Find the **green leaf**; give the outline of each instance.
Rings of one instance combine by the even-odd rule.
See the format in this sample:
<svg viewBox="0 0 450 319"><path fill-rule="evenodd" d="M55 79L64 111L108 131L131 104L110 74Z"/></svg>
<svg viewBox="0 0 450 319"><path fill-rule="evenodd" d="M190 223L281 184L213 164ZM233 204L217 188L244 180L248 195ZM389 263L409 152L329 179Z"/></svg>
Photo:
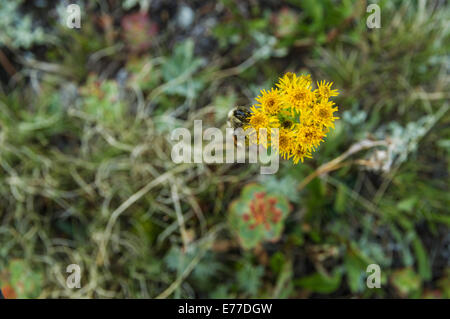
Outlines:
<svg viewBox="0 0 450 319"><path fill-rule="evenodd" d="M412 211L418 201L418 198L416 197L410 197L408 198L403 200L398 203L397 206L398 209L403 211L410 212Z"/></svg>
<svg viewBox="0 0 450 319"><path fill-rule="evenodd" d="M416 274L412 268L408 267L403 269L398 270L392 273L390 277L392 284L398 292L402 297L406 297L416 293L420 291L421 285L421 281L420 277Z"/></svg>
<svg viewBox="0 0 450 319"><path fill-rule="evenodd" d="M431 267L429 262L429 258L423 245L420 239L416 236L413 240L412 243L414 250L415 254L417 258L418 271L423 280L430 280L432 276L432 274Z"/></svg>
<svg viewBox="0 0 450 319"><path fill-rule="evenodd" d="M324 6L319 1L311 0L304 0L300 2L301 7L312 20L312 24L311 26L312 30L316 31L320 29L322 25L322 21L324 13L323 10L324 10Z"/></svg>
<svg viewBox="0 0 450 319"><path fill-rule="evenodd" d="M330 277L320 273L316 273L312 275L295 280L295 285L306 289L310 291L325 294L331 293L338 289L340 285L342 276L339 271L335 271L333 275Z"/></svg>
<svg viewBox="0 0 450 319"><path fill-rule="evenodd" d="M283 254L282 252L276 252L271 256L270 261L269 263L271 268L275 273L279 273L281 270L286 261L286 259Z"/></svg>
<svg viewBox="0 0 450 319"><path fill-rule="evenodd" d="M449 153L450 151L450 139L442 139L437 142L437 144L438 146L448 151Z"/></svg>
<svg viewBox="0 0 450 319"><path fill-rule="evenodd" d="M188 39L175 47L173 55L165 62L162 68L163 77L167 84L165 91L166 93L171 94L179 95L187 97L194 98L203 87L204 83L199 78L195 78L194 73L205 63L204 59L194 57L194 43L192 39Z"/></svg>
<svg viewBox="0 0 450 319"><path fill-rule="evenodd" d="M334 204L334 209L339 213L341 213L345 211L347 199L347 190L345 185L341 183L340 183L337 190L336 198Z"/></svg>
<svg viewBox="0 0 450 319"><path fill-rule="evenodd" d="M297 203L299 200L299 193L297 190L298 180L293 177L289 175L278 179L275 175L262 175L261 181L264 185L267 190L273 193L277 193L282 194L287 197L291 201Z"/></svg>
<svg viewBox="0 0 450 319"><path fill-rule="evenodd" d="M364 286L364 280L366 276L366 268L367 264L360 258L353 253L348 253L345 258L345 267L347 274L348 279L348 283L350 290L354 293L363 291Z"/></svg>
<svg viewBox="0 0 450 319"><path fill-rule="evenodd" d="M255 295L258 291L261 284L261 279L264 273L264 269L263 266L254 266L248 263L247 263L238 271L237 275L238 285L241 290L251 295Z"/></svg>
<svg viewBox="0 0 450 319"><path fill-rule="evenodd" d="M279 298L281 299L288 298L291 293L293 289L292 279L293 275L292 262L290 261L285 261L282 268L277 280L277 281L273 294L272 298Z"/></svg>

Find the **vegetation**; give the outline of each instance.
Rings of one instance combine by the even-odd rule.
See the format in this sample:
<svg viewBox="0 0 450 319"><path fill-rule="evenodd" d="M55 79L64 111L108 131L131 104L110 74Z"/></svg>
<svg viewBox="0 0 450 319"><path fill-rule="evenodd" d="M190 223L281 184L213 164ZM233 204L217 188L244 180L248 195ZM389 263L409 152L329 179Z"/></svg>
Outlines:
<svg viewBox="0 0 450 319"><path fill-rule="evenodd" d="M381 29L367 29L366 1L234 1L109 1L81 1L81 29L68 29L64 22L65 7L48 2L9 1L0 5L0 288L8 298L80 298L290 298L347 297L366 298L450 298L450 202L448 183L450 140L450 121L448 99L449 6L441 1L381 1ZM340 108L333 115L339 117L312 157L296 164L284 159L275 175L260 175L258 164L175 164L171 159L171 131L177 127L193 128L194 120L203 120L203 127L218 127L225 131L228 110L237 105L253 105L260 91L272 88L284 73L311 74L311 79L330 81L340 94L332 99ZM66 267L71 264L81 265L81 288L68 289ZM381 288L369 289L366 285L368 264L381 266Z"/></svg>

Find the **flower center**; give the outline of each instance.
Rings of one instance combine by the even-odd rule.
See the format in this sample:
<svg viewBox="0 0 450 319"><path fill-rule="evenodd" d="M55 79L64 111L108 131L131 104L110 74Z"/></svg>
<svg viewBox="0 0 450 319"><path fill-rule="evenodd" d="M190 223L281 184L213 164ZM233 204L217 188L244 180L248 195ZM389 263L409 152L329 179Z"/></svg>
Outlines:
<svg viewBox="0 0 450 319"><path fill-rule="evenodd" d="M252 117L252 121L251 121L254 126L264 126L265 123L266 125L266 122L264 116L260 115L255 115Z"/></svg>
<svg viewBox="0 0 450 319"><path fill-rule="evenodd" d="M327 87L323 87L321 90L322 95L327 96L329 95L330 91L331 90Z"/></svg>
<svg viewBox="0 0 450 319"><path fill-rule="evenodd" d="M293 123L291 120L286 120L282 122L282 127L286 129L290 129Z"/></svg>
<svg viewBox="0 0 450 319"><path fill-rule="evenodd" d="M327 118L329 115L329 111L327 109L321 108L323 109L320 109L318 113L319 117L323 118Z"/></svg>
<svg viewBox="0 0 450 319"><path fill-rule="evenodd" d="M306 149L302 149L304 148L300 146L298 147L297 147L296 151L296 155L300 156L304 156L306 153Z"/></svg>
<svg viewBox="0 0 450 319"><path fill-rule="evenodd" d="M294 96L295 99L297 100L301 100L305 98L305 93L303 92L296 92Z"/></svg>
<svg viewBox="0 0 450 319"><path fill-rule="evenodd" d="M283 135L282 134L279 138L279 147L282 148L287 148L287 147L289 144L289 138L287 136Z"/></svg>

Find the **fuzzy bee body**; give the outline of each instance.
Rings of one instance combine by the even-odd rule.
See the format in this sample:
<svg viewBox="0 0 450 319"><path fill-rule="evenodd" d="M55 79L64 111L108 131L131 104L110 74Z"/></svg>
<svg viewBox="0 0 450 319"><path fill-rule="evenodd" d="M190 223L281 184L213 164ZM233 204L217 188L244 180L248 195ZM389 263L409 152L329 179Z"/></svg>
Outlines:
<svg viewBox="0 0 450 319"><path fill-rule="evenodd" d="M248 124L251 113L249 109L246 107L242 106L238 106L234 108L228 113L228 125L234 129L238 128L242 128L245 124Z"/></svg>
<svg viewBox="0 0 450 319"><path fill-rule="evenodd" d="M228 114L228 122L227 120L228 126L229 126L234 129L241 128L242 128L247 124L249 123L249 119L251 115L251 114L250 110L246 107L242 106L235 106ZM233 135L235 145L237 146L237 139L235 135ZM246 145L248 142L248 140L246 136Z"/></svg>

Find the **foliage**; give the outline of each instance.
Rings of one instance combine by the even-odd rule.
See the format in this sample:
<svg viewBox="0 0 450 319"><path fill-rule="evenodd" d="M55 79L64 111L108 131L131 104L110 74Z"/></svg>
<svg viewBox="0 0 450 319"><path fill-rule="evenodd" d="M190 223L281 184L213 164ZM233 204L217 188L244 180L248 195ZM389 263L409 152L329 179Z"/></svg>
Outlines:
<svg viewBox="0 0 450 319"><path fill-rule="evenodd" d="M124 40L129 46L131 50L136 51L144 51L150 48L153 42L153 38L157 32L157 25L149 21L148 14L139 12L139 13L132 14L124 16L121 23L123 28Z"/></svg>
<svg viewBox="0 0 450 319"><path fill-rule="evenodd" d="M230 204L229 212L230 216L229 219L231 228L236 231L242 246L247 249L252 248L264 241L277 241L281 236L284 226L284 222L289 212L289 204L284 196L274 193L267 193L264 187L254 184L248 184L242 191L240 198Z"/></svg>
<svg viewBox="0 0 450 319"><path fill-rule="evenodd" d="M0 28L2 31L0 35L0 46L5 46L12 49L17 49L22 48L27 49L36 44L41 44L45 42L45 34L44 29L40 26L33 25L33 17L29 14L22 14L20 11L20 7L24 1L22 0L16 0L12 1L3 1L0 5Z"/></svg>
<svg viewBox="0 0 450 319"><path fill-rule="evenodd" d="M223 1L214 7L203 2L132 1L113 8L103 1L84 3L81 30L68 29L58 21L58 9L49 0L34 7L23 1L0 3L1 29L0 80L0 287L9 297L30 298L315 298L319 297L358 298L449 298L450 225L448 188L450 125L448 98L448 6L442 3L381 1L381 29L366 29L364 1ZM334 99L341 108L335 113L338 118L315 157L297 165L281 160L279 171L272 176L260 175L258 164L172 163L170 131L181 126L193 131L193 120L203 120L203 126L225 129L227 113L236 105L251 105L257 93L270 88L280 75L290 72L333 81L340 94ZM66 266L75 263L82 268L82 289L66 288ZM375 263L381 267L381 289L367 288L367 265ZM191 27L181 28L176 20L182 6L189 7L194 14ZM121 19L138 14L140 21L125 33ZM158 30L146 38L138 31L143 29ZM41 41L44 28L49 41Z"/></svg>
<svg viewBox="0 0 450 319"><path fill-rule="evenodd" d="M194 43L190 38L182 43L178 44L174 49L172 56L165 62L162 68L162 73L164 80L169 84L173 84L167 86L166 91L169 94L177 94L183 96L192 98L198 94L199 90L201 90L204 82L197 78L192 79L192 75L205 63L203 59L194 57ZM183 79L179 81L173 81L176 79Z"/></svg>
<svg viewBox="0 0 450 319"><path fill-rule="evenodd" d="M97 120L106 124L112 125L116 124L119 119L123 117L125 108L120 98L120 91L118 83L112 80L102 81L96 80L94 76L90 76L87 80L85 86L81 87L80 90L81 97L84 98L82 109L86 114L91 116Z"/></svg>
<svg viewBox="0 0 450 319"><path fill-rule="evenodd" d="M29 264L28 264L22 260L16 259L10 261L8 266L0 272L0 283L2 287L4 287L6 298L36 298L39 294L42 288L43 278L42 273L30 268Z"/></svg>

